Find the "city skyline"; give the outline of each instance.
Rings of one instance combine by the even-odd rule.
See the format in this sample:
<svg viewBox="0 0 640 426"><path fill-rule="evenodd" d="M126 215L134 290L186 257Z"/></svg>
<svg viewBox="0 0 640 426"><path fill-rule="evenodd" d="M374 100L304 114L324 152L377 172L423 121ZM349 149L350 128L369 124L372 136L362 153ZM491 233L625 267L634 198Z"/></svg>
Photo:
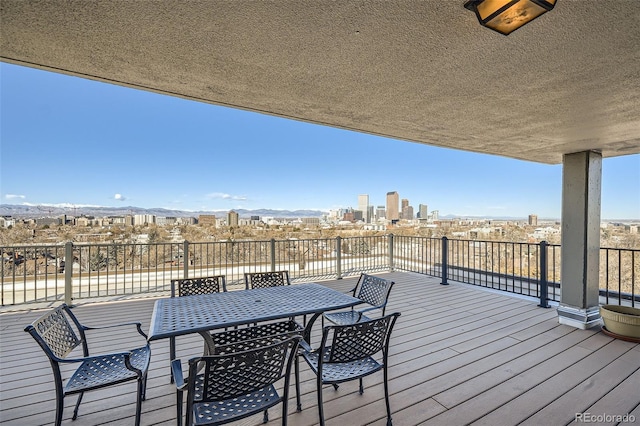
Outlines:
<svg viewBox="0 0 640 426"><path fill-rule="evenodd" d="M159 208L153 208L147 209L133 206L117 207L48 206L43 205L37 206L0 204L0 221L4 218L8 220L15 219L47 219L64 217L68 218L103 218L152 217L164 219L187 218L197 220L210 217L217 218L227 218L232 215L238 219L248 220L279 219L293 220L318 219L325 219L329 221L349 221L367 223L393 222L398 221L389 219L386 205L368 205L368 209L363 209L363 204L325 211L321 210L288 210L258 209L252 210L240 209L201 211L170 210ZM431 210L427 204L417 203L417 210L409 200L401 199L403 212L408 207L411 215L398 213L400 221L407 221L426 220L430 223L442 221L489 221L526 222L530 225L538 226L538 222L552 222L559 224L560 218L548 217L540 217L536 213L531 213L525 216L473 216L441 215L437 208ZM634 224L640 223L640 219L609 219L601 218L601 223ZM368 194L358 194L358 201L368 198ZM369 219L365 216L365 211L369 211ZM394 191L387 194L398 194Z"/></svg>
<svg viewBox="0 0 640 426"><path fill-rule="evenodd" d="M402 141L228 108L2 63L1 106L0 204L50 205L160 208L188 211L213 211L238 209L311 210L325 211L358 206L357 194L369 194L369 206L386 205L385 193L395 190L415 208L424 203L444 216L481 217L525 217L533 213L545 218L560 218L562 165L547 165ZM602 219L640 219L640 155L604 158L602 181Z"/></svg>

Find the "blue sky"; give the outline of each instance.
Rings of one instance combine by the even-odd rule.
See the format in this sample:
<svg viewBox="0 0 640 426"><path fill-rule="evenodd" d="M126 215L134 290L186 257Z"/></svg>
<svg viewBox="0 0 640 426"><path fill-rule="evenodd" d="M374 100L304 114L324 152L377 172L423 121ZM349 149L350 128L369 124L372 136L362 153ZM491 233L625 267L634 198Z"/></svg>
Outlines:
<svg viewBox="0 0 640 426"><path fill-rule="evenodd" d="M525 217L531 213L543 218L560 218L562 165L548 165L436 147L368 135L181 99L3 63L0 67L1 97L0 200L1 204L127 206L198 211L241 209L330 209L356 207L358 194L369 194L371 205L384 205L386 193L395 190L417 210L419 204L427 204L430 210L439 210L441 215ZM603 159L602 218L607 219L640 219L640 155Z"/></svg>

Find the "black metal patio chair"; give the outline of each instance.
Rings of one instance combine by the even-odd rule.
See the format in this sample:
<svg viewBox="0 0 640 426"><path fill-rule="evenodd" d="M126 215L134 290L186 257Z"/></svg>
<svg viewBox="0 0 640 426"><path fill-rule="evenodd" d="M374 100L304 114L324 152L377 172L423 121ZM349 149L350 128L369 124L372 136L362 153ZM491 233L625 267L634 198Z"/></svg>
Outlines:
<svg viewBox="0 0 640 426"><path fill-rule="evenodd" d="M263 341L260 337L252 344L245 341L227 345L221 353L190 359L188 377L183 377L181 361L177 359L172 361L172 368L177 390L177 419L180 426L182 417L183 393L187 393L185 425L219 425L242 419L263 411L263 422L268 422L268 409L280 403L282 404L282 426L287 425L287 406L291 368L297 355L301 335L295 334L281 339L269 339L270 343L262 346ZM276 389L276 384L283 381L281 395Z"/></svg>
<svg viewBox="0 0 640 426"><path fill-rule="evenodd" d="M248 351L257 348L271 345L294 336L300 336L304 332L304 328L294 321L290 320L264 323L256 326L245 327L211 333L204 331L199 332L205 342L205 348L203 357L211 355L221 355L230 353ZM182 411L182 391L178 388L177 399L177 413L178 425L181 425ZM297 395L299 395L299 366L297 362L295 365L295 371ZM204 363L200 362L197 369L197 373L200 374L204 371ZM175 369L172 363L172 378ZM189 380L183 378L184 383ZM268 416L266 409L265 410L265 416Z"/></svg>
<svg viewBox="0 0 640 426"><path fill-rule="evenodd" d="M282 271L268 272L253 272L244 274L245 286L247 290L252 289L273 287L289 285L291 284L288 271L283 269ZM303 324L306 325L306 314L303 318ZM294 321L294 318L290 319Z"/></svg>
<svg viewBox="0 0 640 426"><path fill-rule="evenodd" d="M375 276L362 273L355 287L350 292L355 297L366 303L368 307L360 308L355 307L348 311L334 312L324 313L323 318L336 325L346 325L361 321L365 321L369 319L364 313L374 310L379 309L384 317L389 294L395 282L390 280Z"/></svg>
<svg viewBox="0 0 640 426"><path fill-rule="evenodd" d="M267 346L284 339L298 335L304 334L304 328L292 319L282 321L263 323L259 325L211 333L205 332L200 333L205 341L205 352L204 356L211 355L217 355L250 350L262 346ZM295 368L296 387L299 407L299 382L299 365L296 361ZM201 365L199 371L201 371L203 366ZM267 416L266 410L264 415Z"/></svg>
<svg viewBox="0 0 640 426"><path fill-rule="evenodd" d="M171 280L171 297L177 297L204 294L208 294L227 291L226 284L226 279L225 275L217 275L212 276L192 278L175 279Z"/></svg>
<svg viewBox="0 0 640 426"><path fill-rule="evenodd" d="M323 385L332 384L336 390L339 383L359 379L359 391L361 395L364 391L363 378L378 371L383 370L384 374L384 388L387 416L387 425L392 425L388 386L388 359L389 343L393 327L400 313L393 313L381 318L368 320L346 325L334 325L324 327L320 346L314 350L305 341L301 342L301 355L316 375L319 418L320 425L324 425L324 419L322 389Z"/></svg>
<svg viewBox="0 0 640 426"><path fill-rule="evenodd" d="M266 272L259 272L245 273L244 277L246 289L265 288L279 286L290 285L289 272L285 270L284 271Z"/></svg>
<svg viewBox="0 0 640 426"><path fill-rule="evenodd" d="M70 308L65 303L44 315L25 328L42 348L49 359L53 371L56 393L56 415L55 424L60 425L62 421L65 395L78 394L72 420L77 419L78 411L84 392L132 381L137 381L137 388L135 426L140 425L141 404L145 399L147 376L150 359L150 347L148 343L141 347L126 351L94 355L90 355L86 335L86 331L123 326L136 326L139 334L146 340L147 336L141 329L141 324L136 322L99 327L89 327L81 324ZM61 364L79 364L71 376L65 381L61 369ZM68 357L78 346L82 346L82 356L74 358Z"/></svg>
<svg viewBox="0 0 640 426"><path fill-rule="evenodd" d="M200 277L194 278L172 279L171 282L171 297L177 297L216 293L227 291L226 284L226 275L216 275L214 276ZM174 359L176 352L176 337L170 337L170 358ZM205 343L205 356L207 347ZM171 376L171 380L173 381L173 376Z"/></svg>

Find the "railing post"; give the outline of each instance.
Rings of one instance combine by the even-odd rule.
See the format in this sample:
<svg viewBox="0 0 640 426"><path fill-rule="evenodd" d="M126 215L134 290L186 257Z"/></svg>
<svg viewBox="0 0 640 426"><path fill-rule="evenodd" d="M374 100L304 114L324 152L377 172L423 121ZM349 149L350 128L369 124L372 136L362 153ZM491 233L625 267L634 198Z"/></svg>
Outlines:
<svg viewBox="0 0 640 426"><path fill-rule="evenodd" d="M441 262L441 266L442 280L441 285L448 285L447 279L448 279L447 275L448 273L447 268L448 268L447 264L448 260L448 240L446 236L442 237L441 255L442 259Z"/></svg>
<svg viewBox="0 0 640 426"><path fill-rule="evenodd" d="M66 304L72 307L72 286L73 262L73 242L69 241L65 243L65 284L64 299Z"/></svg>
<svg viewBox="0 0 640 426"><path fill-rule="evenodd" d="M184 279L189 278L188 268L189 262L189 243L186 239L183 243L183 277Z"/></svg>
<svg viewBox="0 0 640 426"><path fill-rule="evenodd" d="M389 267L389 271L392 272L394 271L394 236L391 232L388 237L388 247Z"/></svg>
<svg viewBox="0 0 640 426"><path fill-rule="evenodd" d="M336 240L336 271L337 279L342 279L341 255L341 237L337 235Z"/></svg>
<svg viewBox="0 0 640 426"><path fill-rule="evenodd" d="M540 302L539 307L548 308L551 306L548 303L548 289L547 272L548 268L547 259L547 247L548 243L545 241L541 241L539 245L540 254L539 277L539 288Z"/></svg>
<svg viewBox="0 0 640 426"><path fill-rule="evenodd" d="M275 257L276 249L276 240L272 238L271 241L271 261L270 259L271 265L271 271L274 272L276 271L276 255Z"/></svg>

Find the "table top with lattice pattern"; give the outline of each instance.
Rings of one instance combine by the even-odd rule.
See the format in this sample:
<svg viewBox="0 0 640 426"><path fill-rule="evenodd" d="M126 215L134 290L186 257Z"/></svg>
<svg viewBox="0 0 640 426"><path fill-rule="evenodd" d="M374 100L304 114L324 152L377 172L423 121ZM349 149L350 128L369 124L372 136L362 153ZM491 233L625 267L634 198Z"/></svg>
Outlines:
<svg viewBox="0 0 640 426"><path fill-rule="evenodd" d="M148 341L232 326L317 313L354 306L363 302L356 298L316 283L308 283L274 287L160 299L155 302Z"/></svg>

